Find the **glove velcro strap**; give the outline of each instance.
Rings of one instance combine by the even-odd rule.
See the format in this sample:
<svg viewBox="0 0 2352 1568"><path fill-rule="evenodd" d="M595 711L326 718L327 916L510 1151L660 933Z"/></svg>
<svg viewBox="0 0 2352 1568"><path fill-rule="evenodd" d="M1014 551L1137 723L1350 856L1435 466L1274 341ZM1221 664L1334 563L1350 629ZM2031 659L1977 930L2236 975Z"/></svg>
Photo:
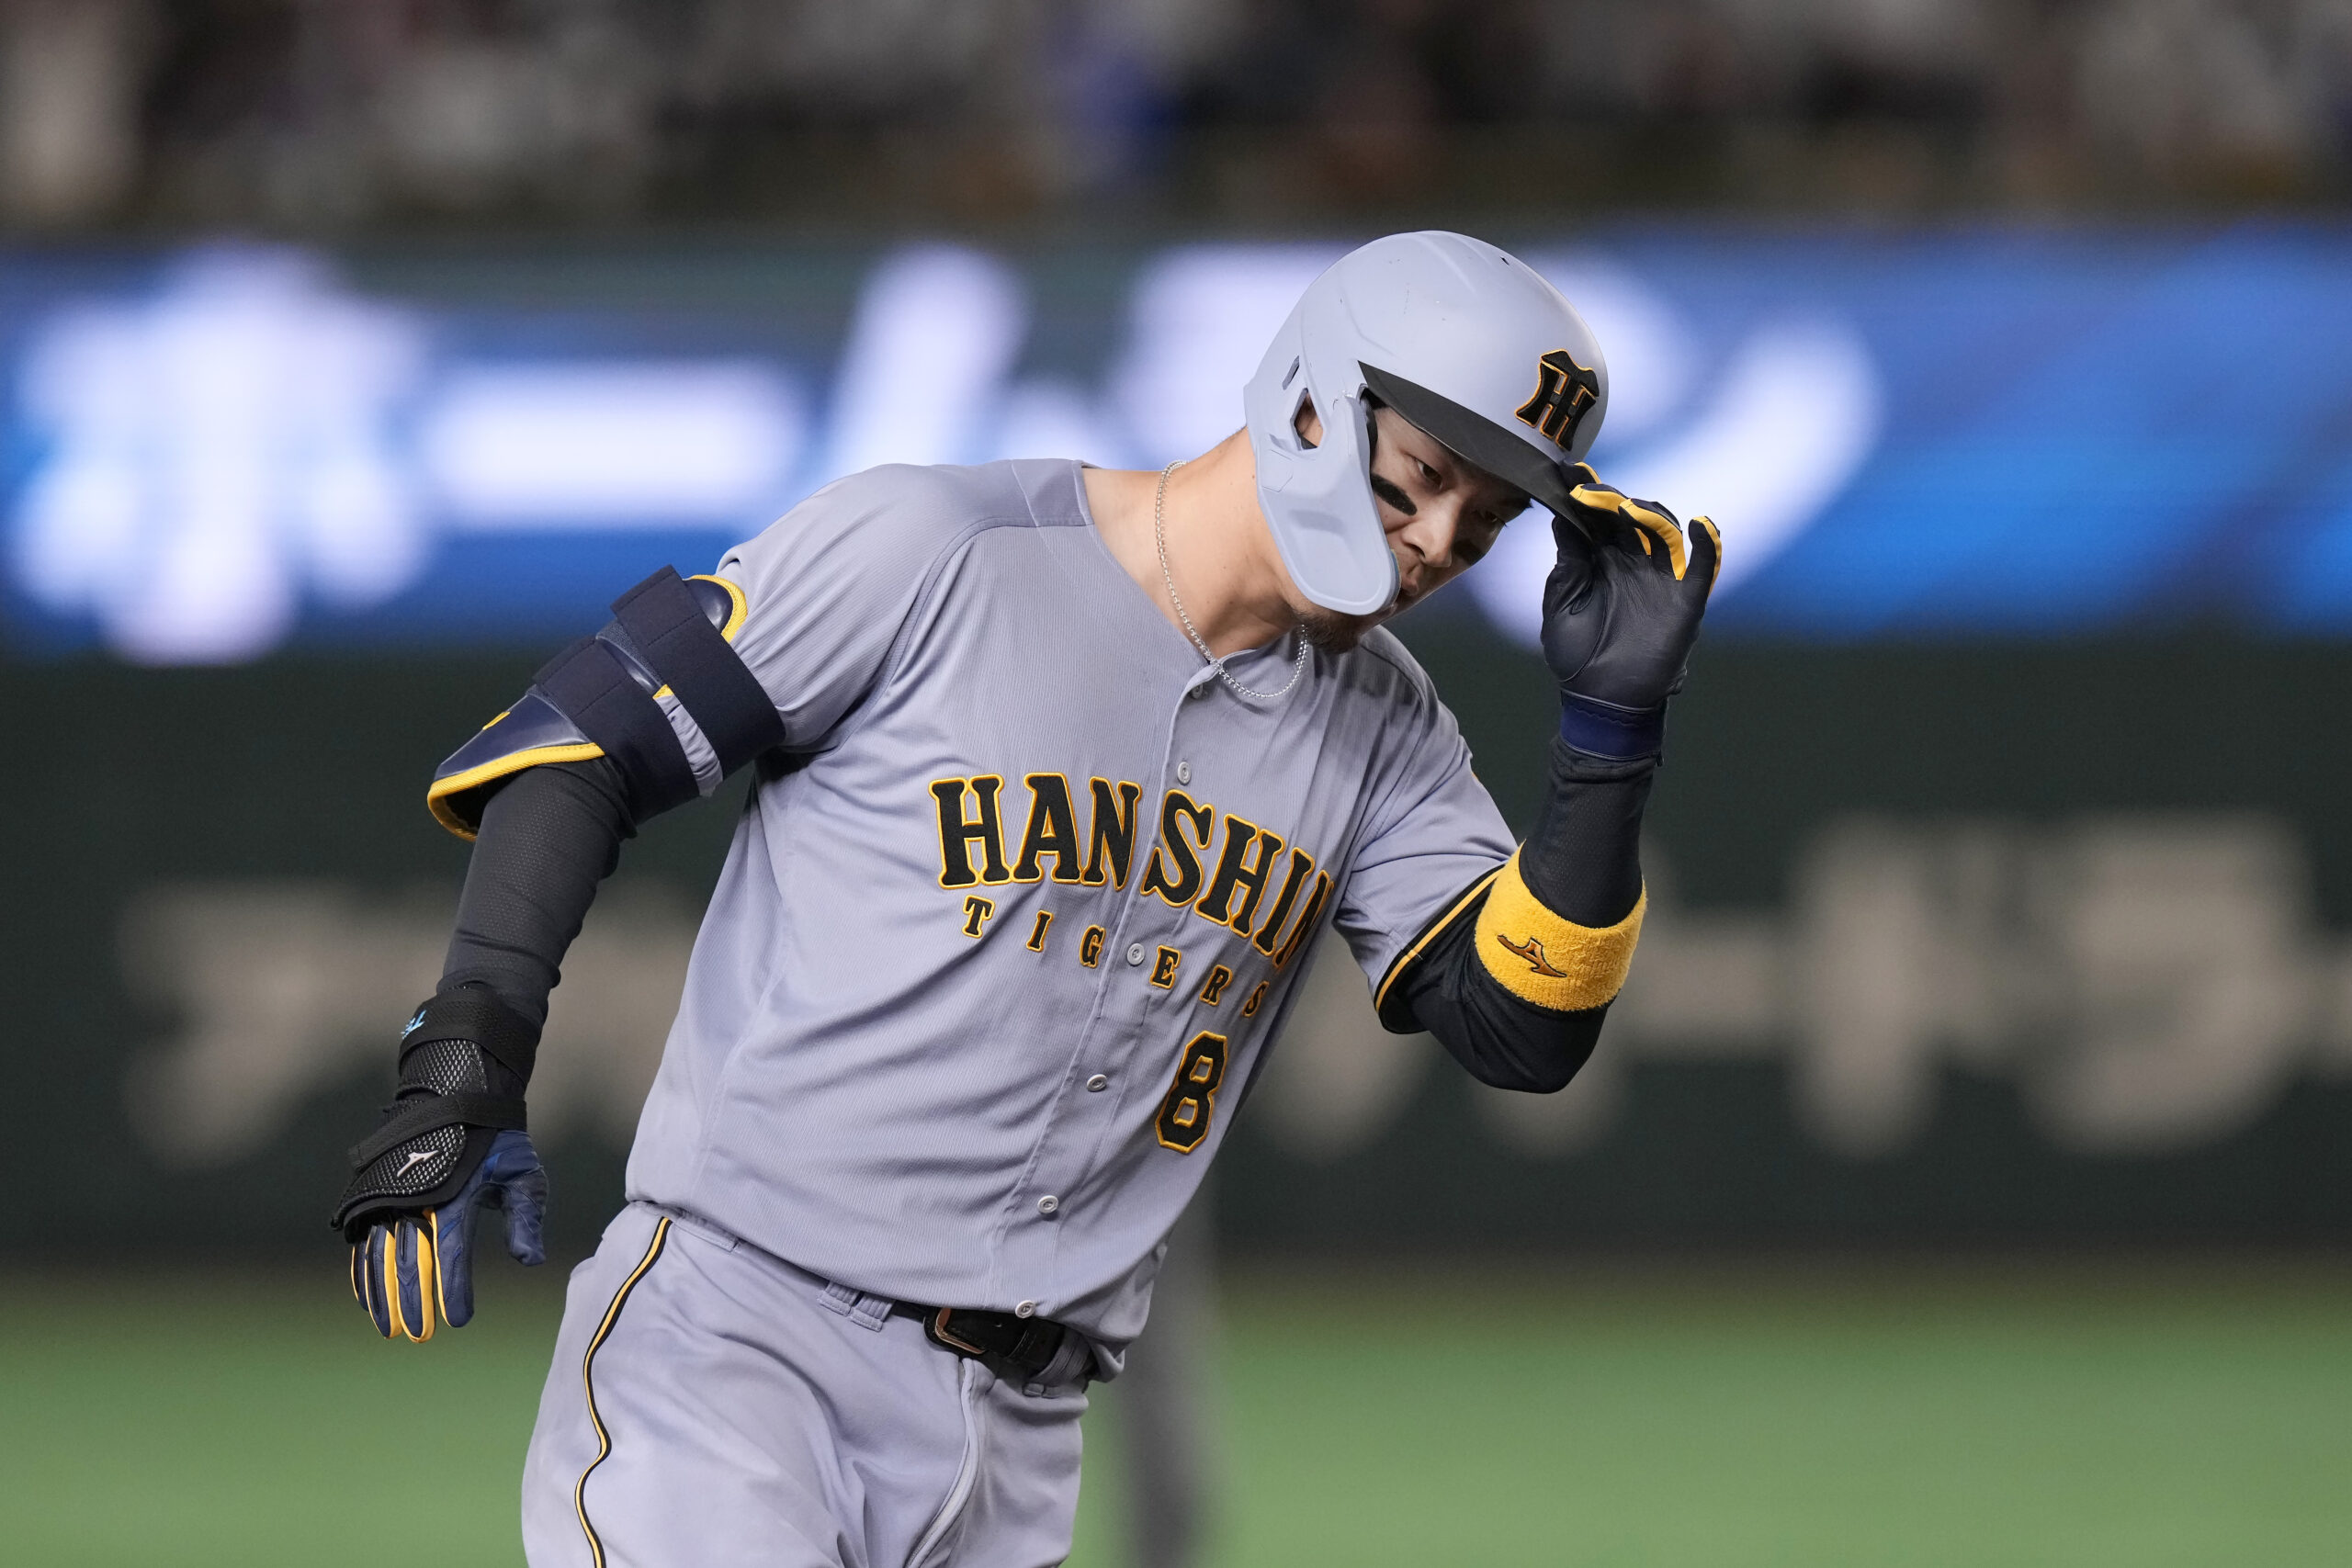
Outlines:
<svg viewBox="0 0 2352 1568"><path fill-rule="evenodd" d="M1666 709L1663 704L1650 709L1634 709L1571 693L1563 693L1559 731L1562 740L1574 750L1609 759L1628 760L1656 755L1662 750Z"/></svg>
<svg viewBox="0 0 2352 1568"><path fill-rule="evenodd" d="M415 1137L451 1125L522 1130L527 1126L525 1102L521 1099L479 1094L422 1095L396 1102L386 1121L375 1133L350 1149L348 1158L355 1172L362 1170L379 1157Z"/></svg>
<svg viewBox="0 0 2352 1568"><path fill-rule="evenodd" d="M1607 928L1586 927L1566 919L1540 901L1521 879L1517 852L1488 886L1476 928L1476 951L1487 974L1512 994L1537 1007L1557 1012L1581 1011L1607 1004L1623 989L1647 908L1645 889L1623 919Z"/></svg>
<svg viewBox="0 0 2352 1568"><path fill-rule="evenodd" d="M468 1041L526 1083L532 1074L540 1030L505 1004L487 986L462 985L439 993L422 1005L401 1035L399 1058L403 1070L413 1053L427 1045L450 1039Z"/></svg>

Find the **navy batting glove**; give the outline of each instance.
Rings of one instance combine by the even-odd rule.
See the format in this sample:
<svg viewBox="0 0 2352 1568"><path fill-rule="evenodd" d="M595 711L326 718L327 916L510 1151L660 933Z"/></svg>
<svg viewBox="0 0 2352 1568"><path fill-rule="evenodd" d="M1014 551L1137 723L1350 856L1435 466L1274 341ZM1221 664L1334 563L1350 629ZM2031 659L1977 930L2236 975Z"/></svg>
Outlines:
<svg viewBox="0 0 2352 1568"><path fill-rule="evenodd" d="M533 1267L546 1260L543 1235L548 1178L526 1132L498 1132L487 1154L451 1200L421 1213L379 1220L352 1247L353 1290L381 1336L424 1341L434 1336L436 1315L454 1328L467 1325L473 1313L470 1253L475 1217L483 1209L503 1210L507 1251L517 1262Z"/></svg>
<svg viewBox="0 0 2352 1568"><path fill-rule="evenodd" d="M1611 761L1656 757L1662 749L1666 702L1679 687L1721 561L1720 536L1708 517L1694 517L1687 534L1668 510L1600 484L1589 468L1578 465L1583 480L1570 491L1571 515L1553 524L1558 558L1545 586L1542 646L1546 661L1560 683L1563 701L1561 736L1570 750Z"/></svg>
<svg viewBox="0 0 2352 1568"><path fill-rule="evenodd" d="M352 1174L331 1221L352 1245L351 1284L380 1334L419 1340L430 1338L437 1317L458 1327L473 1313L469 1247L473 1216L484 1206L505 1211L510 1252L527 1265L542 1261L541 1230L548 1179L526 1133L524 1094L537 1050L538 1027L506 1006L486 987L464 983L428 998L401 1032L398 1089L376 1129L351 1150Z"/></svg>

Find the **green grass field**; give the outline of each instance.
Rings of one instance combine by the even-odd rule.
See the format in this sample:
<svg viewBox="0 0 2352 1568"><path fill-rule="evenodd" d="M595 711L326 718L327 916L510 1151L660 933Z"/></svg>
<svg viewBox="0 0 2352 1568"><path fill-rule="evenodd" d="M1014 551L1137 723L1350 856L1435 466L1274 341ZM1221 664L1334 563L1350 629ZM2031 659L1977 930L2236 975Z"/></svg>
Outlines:
<svg viewBox="0 0 2352 1568"><path fill-rule="evenodd" d="M2352 1563L2352 1266L2212 1260L2149 1263L1586 1267L1542 1275L1247 1277L1228 1290L1217 1391L1224 1415L1219 1564L1827 1566L2336 1564ZM37 1568L517 1563L513 1492L557 1307L550 1285L501 1267L477 1325L423 1348L375 1342L334 1277L0 1274L0 1561ZM1090 1482L1075 1562L1115 1565L1117 1388L1090 1416Z"/></svg>

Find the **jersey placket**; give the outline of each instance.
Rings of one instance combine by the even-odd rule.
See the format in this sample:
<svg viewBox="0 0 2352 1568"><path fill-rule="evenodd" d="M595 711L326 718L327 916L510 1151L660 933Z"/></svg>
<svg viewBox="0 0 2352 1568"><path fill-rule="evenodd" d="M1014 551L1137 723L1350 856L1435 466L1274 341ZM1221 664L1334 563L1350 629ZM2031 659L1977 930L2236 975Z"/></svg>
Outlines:
<svg viewBox="0 0 2352 1568"><path fill-rule="evenodd" d="M1142 893L1142 879L1159 828L1159 804L1169 788L1190 789L1196 767L1186 753L1185 721L1209 704L1217 675L1205 666L1172 705L1148 823L1139 822L1133 867L1108 922L1093 1011L1037 1138L1025 1176L1013 1191L997 1254L997 1278L1023 1304L1049 1315L1060 1303L1057 1258L1072 1193L1086 1190L1105 1156L1122 1146L1121 1134L1138 1102L1156 1108L1182 1049L1182 1024L1197 978L1183 945L1196 921L1190 909ZM1151 1138L1149 1121L1124 1136ZM1101 1091L1090 1087L1097 1075L1109 1080ZM1165 985L1157 980L1171 953Z"/></svg>

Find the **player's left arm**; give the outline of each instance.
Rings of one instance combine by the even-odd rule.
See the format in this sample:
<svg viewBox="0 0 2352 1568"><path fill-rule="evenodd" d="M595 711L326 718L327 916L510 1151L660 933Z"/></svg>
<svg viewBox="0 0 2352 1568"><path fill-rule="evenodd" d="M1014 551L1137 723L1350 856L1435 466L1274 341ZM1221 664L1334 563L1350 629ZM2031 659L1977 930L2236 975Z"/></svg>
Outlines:
<svg viewBox="0 0 2352 1568"><path fill-rule="evenodd" d="M1666 702L1679 688L1720 561L1720 539L1708 518L1694 519L1687 533L1666 509L1589 481L1574 490L1575 515L1554 524L1559 558L1546 586L1544 648L1563 697L1560 730L1550 747L1547 789L1533 829L1514 854L1460 891L1395 959L1374 993L1383 1023L1395 1030L1428 1029L1482 1081L1510 1089L1548 1092L1564 1087L1589 1056L1631 965L1646 907L1637 852L1641 822L1663 745Z"/></svg>

